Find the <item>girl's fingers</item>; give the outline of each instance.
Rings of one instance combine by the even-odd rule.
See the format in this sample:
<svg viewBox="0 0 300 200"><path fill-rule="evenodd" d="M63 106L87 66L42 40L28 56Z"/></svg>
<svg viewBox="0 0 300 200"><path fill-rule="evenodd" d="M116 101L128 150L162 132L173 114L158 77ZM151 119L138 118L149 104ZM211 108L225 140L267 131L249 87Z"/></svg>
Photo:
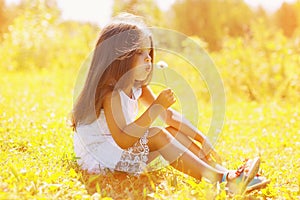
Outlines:
<svg viewBox="0 0 300 200"><path fill-rule="evenodd" d="M160 93L160 94L157 99L158 99L158 103L162 105L163 105L163 107L167 108L176 102L176 99L174 94L172 90L170 89L166 89L164 90Z"/></svg>
<svg viewBox="0 0 300 200"><path fill-rule="evenodd" d="M176 100L177 99L173 96L170 96L168 100L169 100L169 101L174 103Z"/></svg>
<svg viewBox="0 0 300 200"><path fill-rule="evenodd" d="M173 96L173 90L169 88L164 90L169 94L172 94Z"/></svg>

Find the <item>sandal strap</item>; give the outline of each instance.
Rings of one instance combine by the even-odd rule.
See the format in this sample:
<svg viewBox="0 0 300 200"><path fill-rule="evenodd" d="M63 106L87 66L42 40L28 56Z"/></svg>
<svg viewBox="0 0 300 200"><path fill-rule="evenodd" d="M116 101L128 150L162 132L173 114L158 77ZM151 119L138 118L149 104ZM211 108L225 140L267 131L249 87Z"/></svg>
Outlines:
<svg viewBox="0 0 300 200"><path fill-rule="evenodd" d="M245 163L244 165L240 166L236 171L235 174L238 176L240 176L244 171L246 167Z"/></svg>
<svg viewBox="0 0 300 200"><path fill-rule="evenodd" d="M227 177L229 172L225 172L222 177L221 183L224 182L228 181L227 180Z"/></svg>

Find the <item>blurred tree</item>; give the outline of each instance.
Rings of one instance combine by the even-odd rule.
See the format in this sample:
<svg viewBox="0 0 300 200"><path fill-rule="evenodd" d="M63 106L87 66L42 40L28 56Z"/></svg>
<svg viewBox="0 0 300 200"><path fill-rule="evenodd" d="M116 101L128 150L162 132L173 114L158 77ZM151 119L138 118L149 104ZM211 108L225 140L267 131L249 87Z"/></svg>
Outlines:
<svg viewBox="0 0 300 200"><path fill-rule="evenodd" d="M0 50L1 60L1 65L4 69L11 70L31 70L47 68L47 69L64 68L69 68L76 69L82 62L90 52L94 46L94 41L99 30L93 25L86 23L81 23L74 21L63 21L60 17L60 12L55 0L23 0L14 9L19 12L13 20L7 32L3 34L3 39Z"/></svg>
<svg viewBox="0 0 300 200"><path fill-rule="evenodd" d="M173 27L178 30L188 35L196 35L204 39L209 45L209 50L217 50L221 49L222 45L222 39L225 35L234 36L242 36L249 27L252 16L253 18L253 13L251 10L243 0L178 0L173 4L172 8L173 16Z"/></svg>
<svg viewBox="0 0 300 200"><path fill-rule="evenodd" d="M57 11L53 7L49 7L47 3L48 1L42 1L36 0L32 1L26 0L22 0L18 6L18 9L22 9L22 14L19 14L13 21L7 33L3 35L4 40L2 45L2 49L5 53L5 59L1 61L9 68L15 69L40 67L44 67L47 62L45 62L50 55L46 54L48 46L46 44L54 39L55 31L51 25L55 23L57 19Z"/></svg>
<svg viewBox="0 0 300 200"><path fill-rule="evenodd" d="M0 0L0 35L4 36L2 35L9 30L8 29L9 26L17 16L21 14L23 10L20 8L20 4L14 4L14 3L7 5L5 2L5 0Z"/></svg>
<svg viewBox="0 0 300 200"><path fill-rule="evenodd" d="M245 43L250 42L250 40L254 38L255 37L254 34L257 33L257 27L264 27L267 29L275 28L270 17L266 12L262 6L260 4L254 11L254 16L256 17L253 17L250 23L250 27L245 31L245 35L244 40L245 38ZM261 34L266 33L265 29L258 29L264 33L259 33Z"/></svg>
<svg viewBox="0 0 300 200"><path fill-rule="evenodd" d="M297 27L298 23L298 19L297 12L294 6L285 2L284 2L276 13L275 12L276 23L283 31L284 35L288 37L292 37L293 34Z"/></svg>
<svg viewBox="0 0 300 200"><path fill-rule="evenodd" d="M300 43L300 0L297 0L294 5L295 11L296 9L297 17L297 24L298 22L297 27L297 29L296 29L294 34L297 38L298 36L298 46ZM300 53L300 49L299 47L299 51Z"/></svg>
<svg viewBox="0 0 300 200"><path fill-rule="evenodd" d="M113 15L117 15L121 12L127 12L145 17L145 20L149 25L154 26L158 26L165 27L166 23L166 19L163 14L163 13L155 2L154 0L114 0L113 13Z"/></svg>
<svg viewBox="0 0 300 200"><path fill-rule="evenodd" d="M0 38L7 28L8 24L8 21L6 11L6 7L5 0L0 0Z"/></svg>

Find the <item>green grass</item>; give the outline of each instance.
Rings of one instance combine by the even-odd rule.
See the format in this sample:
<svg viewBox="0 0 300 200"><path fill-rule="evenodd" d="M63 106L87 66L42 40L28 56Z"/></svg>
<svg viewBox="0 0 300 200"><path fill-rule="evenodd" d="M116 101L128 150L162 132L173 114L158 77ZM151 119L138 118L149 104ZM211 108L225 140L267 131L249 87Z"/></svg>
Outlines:
<svg viewBox="0 0 300 200"><path fill-rule="evenodd" d="M170 199L210 199L214 197L218 199L227 199L223 189L217 190L210 183L195 180L169 168L137 177L130 176L122 173L110 173L106 176L96 175L89 175L79 169L76 164L73 152L72 130L67 126L67 116L72 107L72 90L77 72L69 70L58 70L54 71L18 72L3 72L0 81L0 136L1 154L0 161L1 165L0 178L0 199L94 199L108 197L115 199ZM232 168L239 166L244 158L249 158L260 155L262 159L261 173L269 178L271 182L268 187L260 191L253 192L246 196L247 199L300 199L300 186L300 105L296 103L270 101L265 103L259 103L242 101L236 102L227 102L225 124L216 147L223 159L225 166ZM207 130L209 122L209 108L203 110L200 126L202 130Z"/></svg>

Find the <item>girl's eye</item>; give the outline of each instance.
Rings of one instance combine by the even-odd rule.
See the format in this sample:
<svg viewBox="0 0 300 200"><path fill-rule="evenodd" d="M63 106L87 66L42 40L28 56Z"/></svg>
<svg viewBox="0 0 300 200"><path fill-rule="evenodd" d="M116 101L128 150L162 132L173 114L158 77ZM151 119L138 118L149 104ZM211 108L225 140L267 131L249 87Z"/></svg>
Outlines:
<svg viewBox="0 0 300 200"><path fill-rule="evenodd" d="M138 54L142 54L144 52L141 50L137 50L136 54L137 53Z"/></svg>
<svg viewBox="0 0 300 200"><path fill-rule="evenodd" d="M148 55L150 54L150 50L146 49L138 49L136 53L139 54L143 54L144 53Z"/></svg>

